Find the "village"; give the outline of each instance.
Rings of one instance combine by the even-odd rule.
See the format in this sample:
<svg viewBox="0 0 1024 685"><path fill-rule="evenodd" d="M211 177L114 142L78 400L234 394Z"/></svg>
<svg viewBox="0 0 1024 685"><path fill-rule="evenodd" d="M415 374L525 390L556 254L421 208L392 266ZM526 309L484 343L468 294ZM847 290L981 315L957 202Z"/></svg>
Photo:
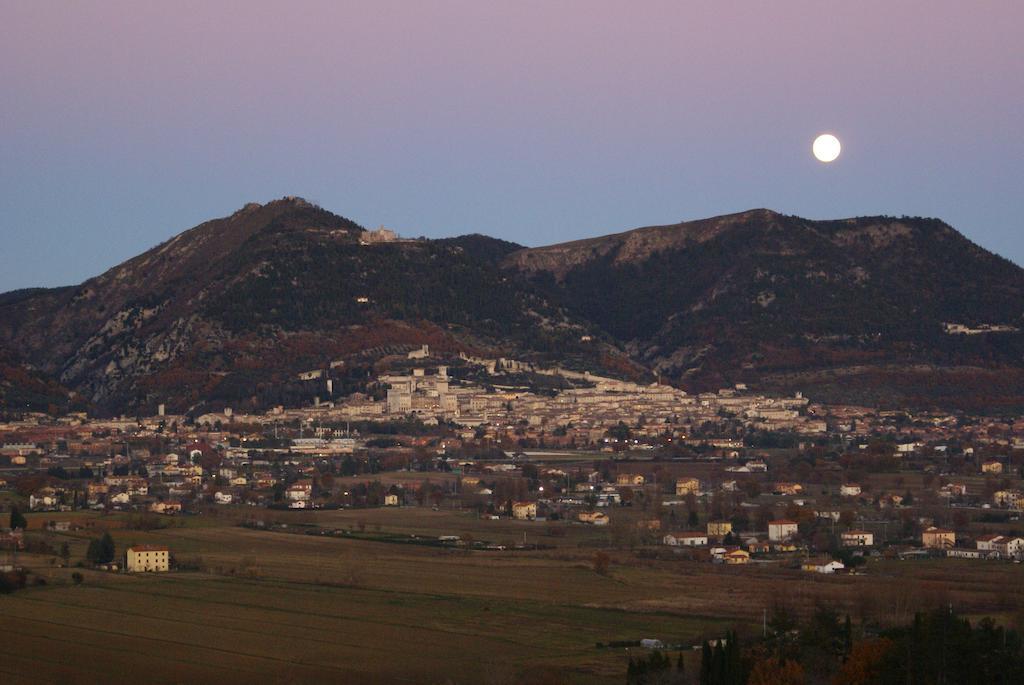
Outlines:
<svg viewBox="0 0 1024 685"><path fill-rule="evenodd" d="M661 549L679 558L731 565L776 563L824 574L864 572L866 559L883 555L904 559L920 556L1020 561L1024 554L1022 467L1024 463L1024 422L981 417L922 415L813 404L803 397L772 397L740 387L695 395L661 384L644 385L572 371L538 369L514 360L462 359L484 382L453 376L446 365L425 365L428 347L408 352L409 373L387 373L376 379L381 397L366 394L258 414L235 413L229 408L193 416L102 419L24 415L0 425L0 501L6 511L46 513L49 527L66 530L65 512L137 513L161 519L201 515L215 509L286 512L393 507L453 510L496 521L506 519L541 526L586 526L603 530L604 546ZM128 570L169 571L172 550L141 548L118 560ZM565 388L541 393L511 386L507 379L523 373L559 378ZM0 539L7 571L13 568L12 553L25 546L24 531L11 524ZM486 546L483 539L467 543L453 530L441 536L443 544ZM320 371L303 377L331 390Z"/></svg>

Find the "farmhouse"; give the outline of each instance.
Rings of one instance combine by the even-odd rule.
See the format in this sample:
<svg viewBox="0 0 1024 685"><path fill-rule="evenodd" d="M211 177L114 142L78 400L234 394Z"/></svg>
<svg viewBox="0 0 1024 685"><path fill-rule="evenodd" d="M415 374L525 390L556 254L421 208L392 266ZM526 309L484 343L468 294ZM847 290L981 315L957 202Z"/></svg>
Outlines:
<svg viewBox="0 0 1024 685"><path fill-rule="evenodd" d="M707 535L710 537L723 537L731 533L733 527L731 521L723 521L709 521L707 524Z"/></svg>
<svg viewBox="0 0 1024 685"><path fill-rule="evenodd" d="M832 574L845 568L843 563L833 559L824 558L822 559L809 559L804 561L801 566L804 571L826 574Z"/></svg>
<svg viewBox="0 0 1024 685"><path fill-rule="evenodd" d="M993 493L993 502L998 506L1013 509L1021 509L1024 504L1024 492L1015 489L1009 490L1000 490Z"/></svg>
<svg viewBox="0 0 1024 685"><path fill-rule="evenodd" d="M642 486L645 482L645 477L640 474L621 473L616 475L616 485L625 485Z"/></svg>
<svg viewBox="0 0 1024 685"><path fill-rule="evenodd" d="M726 565L739 565L749 563L750 559L750 554L742 549L734 548L719 556Z"/></svg>
<svg viewBox="0 0 1024 685"><path fill-rule="evenodd" d="M708 544L708 536L702 533L694 532L680 532L682 533L668 534L663 537L663 544L670 546L686 546L690 547L705 546Z"/></svg>
<svg viewBox="0 0 1024 685"><path fill-rule="evenodd" d="M170 515L180 513L182 510L182 506L181 502L175 501L158 501L152 503L149 508L150 512L159 514Z"/></svg>
<svg viewBox="0 0 1024 685"><path fill-rule="evenodd" d="M165 572L169 570L169 548L165 546L151 545L137 545L126 549L126 571L131 572Z"/></svg>
<svg viewBox="0 0 1024 685"><path fill-rule="evenodd" d="M938 549L947 549L952 548L955 544L955 532L951 530L942 529L932 526L923 531L922 536L922 544L925 548Z"/></svg>
<svg viewBox="0 0 1024 685"><path fill-rule="evenodd" d="M686 478L681 478L676 481L675 492L676 496L684 496L690 494L697 494L700 489L700 483L699 479L691 477L684 477Z"/></svg>
<svg viewBox="0 0 1024 685"><path fill-rule="evenodd" d="M578 520L583 523L587 523L600 526L607 525L609 521L609 517L602 512L591 512L583 511L578 514Z"/></svg>
<svg viewBox="0 0 1024 685"><path fill-rule="evenodd" d="M1016 536L1006 536L995 534L988 534L977 537L975 542L978 551L994 553L1000 557L1014 559L1018 559L1024 556L1024 538Z"/></svg>
<svg viewBox="0 0 1024 685"><path fill-rule="evenodd" d="M514 502L512 506L513 518L521 520L534 520L537 516L537 506L535 502Z"/></svg>
<svg viewBox="0 0 1024 685"><path fill-rule="evenodd" d="M858 530L851 530L842 533L841 537L843 546L848 547L868 547L873 546L873 535L870 531Z"/></svg>
<svg viewBox="0 0 1024 685"><path fill-rule="evenodd" d="M769 521L768 527L769 529L769 540L776 542L788 540L797 534L798 530L798 524L794 521L783 519Z"/></svg>

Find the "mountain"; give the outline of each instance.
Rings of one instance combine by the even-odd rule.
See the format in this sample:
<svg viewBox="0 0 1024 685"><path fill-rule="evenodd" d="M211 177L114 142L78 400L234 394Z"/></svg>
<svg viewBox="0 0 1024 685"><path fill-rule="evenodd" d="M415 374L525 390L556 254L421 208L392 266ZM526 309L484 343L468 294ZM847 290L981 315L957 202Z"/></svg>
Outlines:
<svg viewBox="0 0 1024 685"><path fill-rule="evenodd" d="M102 411L151 411L161 402L176 412L224 403L260 407L309 399L311 393L296 382L296 373L348 360L337 386L357 385L377 358L427 344L439 351L505 354L559 349L571 356L586 325L517 285L497 268L497 261L521 246L483 236L362 244L363 227L295 197L264 204L250 204L230 216L202 224L76 287L18 292L0 298L0 345L81 395Z"/></svg>
<svg viewBox="0 0 1024 685"><path fill-rule="evenodd" d="M11 408L89 404L98 412L151 412L162 402L172 411L199 411L212 407L260 408L309 400L314 391L297 374L331 366L335 396L365 387L367 377L424 343L442 355L513 356L642 380L658 376L695 391L741 382L779 392L802 390L816 399L898 405L994 409L1024 407L1024 270L974 245L944 223L933 219L873 217L818 222L759 210L532 249L480 235L434 240L391 240L298 198L284 198L202 224L78 286L0 294L0 402Z"/></svg>
<svg viewBox="0 0 1024 685"><path fill-rule="evenodd" d="M833 221L813 221L761 209L703 220L643 228L604 237L514 252L505 259L504 266L519 273L540 292L603 330L639 362L667 378L696 389L712 389L739 382L779 391L803 390L816 399L910 406L983 407L1020 406L1024 392L1024 269L977 246L940 220L915 218L867 217Z"/></svg>

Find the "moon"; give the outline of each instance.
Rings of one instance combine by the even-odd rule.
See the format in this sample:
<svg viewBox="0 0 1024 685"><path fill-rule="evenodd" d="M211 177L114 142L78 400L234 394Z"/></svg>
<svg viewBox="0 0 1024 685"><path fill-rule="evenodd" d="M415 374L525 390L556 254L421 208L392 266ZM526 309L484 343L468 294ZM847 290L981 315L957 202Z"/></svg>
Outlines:
<svg viewBox="0 0 1024 685"><path fill-rule="evenodd" d="M841 150L841 144L837 137L829 133L825 133L818 136L814 141L812 147L813 155L820 161L826 163L830 163L839 157Z"/></svg>

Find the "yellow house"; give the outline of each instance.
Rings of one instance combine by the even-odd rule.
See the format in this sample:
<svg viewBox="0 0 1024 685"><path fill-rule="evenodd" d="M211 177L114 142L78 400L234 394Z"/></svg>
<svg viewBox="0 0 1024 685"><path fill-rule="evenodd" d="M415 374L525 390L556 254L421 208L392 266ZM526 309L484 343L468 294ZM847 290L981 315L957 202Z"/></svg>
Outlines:
<svg viewBox="0 0 1024 685"><path fill-rule="evenodd" d="M640 474L621 473L616 475L616 485L627 485L642 486L645 482L645 477Z"/></svg>
<svg viewBox="0 0 1024 685"><path fill-rule="evenodd" d="M750 560L750 554L742 549L736 549L725 553L721 557L726 565L748 564Z"/></svg>
<svg viewBox="0 0 1024 685"><path fill-rule="evenodd" d="M1003 465L1001 462L994 460L987 460L981 466L981 470L983 473L1000 474L1003 472Z"/></svg>
<svg viewBox="0 0 1024 685"><path fill-rule="evenodd" d="M932 526L922 532L922 543L925 548L946 549L952 548L955 544L955 532L951 530L942 529Z"/></svg>
<svg viewBox="0 0 1024 685"><path fill-rule="evenodd" d="M599 526L603 525L607 525L609 521L609 517L605 514L601 512L589 512L583 511L579 513L577 517L580 522Z"/></svg>
<svg viewBox="0 0 1024 685"><path fill-rule="evenodd" d="M700 489L700 483L699 479L691 477L686 478L681 478L676 480L676 496L684 496L690 494L697 494Z"/></svg>
<svg viewBox="0 0 1024 685"><path fill-rule="evenodd" d="M167 572L169 568L169 548L165 546L151 545L137 545L126 549L126 571L131 572Z"/></svg>
<svg viewBox="0 0 1024 685"><path fill-rule="evenodd" d="M732 523L729 521L709 521L707 524L707 535L710 537L724 537L732 532Z"/></svg>
<svg viewBox="0 0 1024 685"><path fill-rule="evenodd" d="M514 518L522 520L532 520L536 519L537 513L537 505L533 502L514 502L512 508Z"/></svg>

